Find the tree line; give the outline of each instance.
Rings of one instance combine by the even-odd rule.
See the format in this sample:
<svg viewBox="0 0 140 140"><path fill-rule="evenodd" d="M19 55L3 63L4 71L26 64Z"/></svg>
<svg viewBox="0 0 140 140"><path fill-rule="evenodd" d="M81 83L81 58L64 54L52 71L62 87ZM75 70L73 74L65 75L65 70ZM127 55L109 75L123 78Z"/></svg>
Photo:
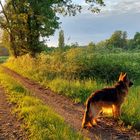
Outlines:
<svg viewBox="0 0 140 140"><path fill-rule="evenodd" d="M95 49L95 48L102 49L102 48L111 50L112 49L117 49L121 48L119 49L129 50L140 49L140 32L136 32L133 38L132 39L128 39L128 37L126 36L128 36L126 31L124 31L118 30L114 32L109 39L104 40L99 42L95 44L94 42L91 42L87 45L85 47L87 46L90 50ZM79 43L74 43L70 45L65 44L64 39L65 41L64 31L62 30L60 30L58 40L58 46L61 50L65 50L66 48L77 47L82 47L77 44Z"/></svg>
<svg viewBox="0 0 140 140"><path fill-rule="evenodd" d="M98 43L97 44L98 47L103 46L101 47L115 48L119 48L128 50L139 49L140 49L140 32L136 32L133 38L132 39L128 39L127 34L127 33L128 32L119 30L117 31L116 31L112 34L110 38L104 41L102 41Z"/></svg>
<svg viewBox="0 0 140 140"><path fill-rule="evenodd" d="M110 38L103 41L101 41L95 44L94 42L90 42L87 46L88 48L92 48L91 49L96 47L101 48L115 49L116 48L126 49L127 50L140 49L140 32L136 32L133 38L132 39L128 39L127 36L128 36L126 31L116 30L118 31L116 31L112 34ZM66 46L67 48L74 47L79 47L78 43L75 43L71 45L63 45L65 44L64 39L65 38L64 35L64 31L62 30L60 30L58 40L58 46L59 48L64 50Z"/></svg>

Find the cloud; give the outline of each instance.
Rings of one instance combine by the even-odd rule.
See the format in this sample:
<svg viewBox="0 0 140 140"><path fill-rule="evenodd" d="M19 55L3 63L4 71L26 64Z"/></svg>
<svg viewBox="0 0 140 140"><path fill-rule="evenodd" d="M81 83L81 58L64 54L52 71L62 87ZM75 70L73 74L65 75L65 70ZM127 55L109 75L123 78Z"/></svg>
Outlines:
<svg viewBox="0 0 140 140"><path fill-rule="evenodd" d="M140 13L140 0L104 0L106 5L107 6L100 6L98 7L102 10L101 11L99 14L95 14L94 12L94 16L101 17L108 16L117 15L126 14L127 12L127 14L131 13L129 14L136 13ZM83 16L85 14L89 14L91 13L88 9L87 11L88 7L87 5L82 3L83 4L83 8L82 12ZM81 5L80 1L82 0L78 0Z"/></svg>
<svg viewBox="0 0 140 140"><path fill-rule="evenodd" d="M120 0L116 1L114 0L114 2L110 0L111 1L106 2L106 6L102 8L101 13L112 14L116 14L131 13L140 13L140 0L122 0L124 1Z"/></svg>

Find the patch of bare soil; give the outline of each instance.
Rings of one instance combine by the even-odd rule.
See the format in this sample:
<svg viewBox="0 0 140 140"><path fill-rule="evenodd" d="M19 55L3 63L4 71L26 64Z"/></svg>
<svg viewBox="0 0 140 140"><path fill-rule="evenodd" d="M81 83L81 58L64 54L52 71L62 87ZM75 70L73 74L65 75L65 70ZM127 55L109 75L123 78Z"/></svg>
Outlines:
<svg viewBox="0 0 140 140"><path fill-rule="evenodd" d="M24 77L9 69L5 67L3 67L4 71L5 72L17 80L25 87L31 91L33 92L34 96L36 96L42 100L43 100L45 104L53 108L55 112L56 112L62 116L63 116L65 120L70 126L76 130L81 132L84 136L87 136L93 140L97 139L106 140L140 140L140 136L136 130L127 128L123 125L110 118L100 118L98 125L88 130L84 129L81 129L81 124L85 106L81 104L76 104L74 103L69 99L61 95L55 93L50 90L43 87L29 79Z"/></svg>
<svg viewBox="0 0 140 140"><path fill-rule="evenodd" d="M20 126L21 126L20 122L17 120L16 116L11 113L12 107L12 105L8 103L6 95L2 87L0 87L0 140L27 140L27 136L26 138L24 131L22 130Z"/></svg>

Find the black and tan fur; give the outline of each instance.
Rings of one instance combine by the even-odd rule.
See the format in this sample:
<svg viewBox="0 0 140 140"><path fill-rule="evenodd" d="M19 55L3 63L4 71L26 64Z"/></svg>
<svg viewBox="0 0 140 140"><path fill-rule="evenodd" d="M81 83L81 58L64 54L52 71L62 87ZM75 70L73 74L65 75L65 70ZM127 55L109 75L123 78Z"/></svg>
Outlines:
<svg viewBox="0 0 140 140"><path fill-rule="evenodd" d="M92 127L92 126L97 124L96 121L99 115L103 110L103 108L111 108L113 113L114 118L119 118L121 114L121 106L124 101L124 99L128 93L128 88L132 86L133 84L128 78L126 73L124 74L121 73L118 81L114 87L106 88L96 91L88 98L86 104L86 108L82 123L82 127L84 128L88 127Z"/></svg>

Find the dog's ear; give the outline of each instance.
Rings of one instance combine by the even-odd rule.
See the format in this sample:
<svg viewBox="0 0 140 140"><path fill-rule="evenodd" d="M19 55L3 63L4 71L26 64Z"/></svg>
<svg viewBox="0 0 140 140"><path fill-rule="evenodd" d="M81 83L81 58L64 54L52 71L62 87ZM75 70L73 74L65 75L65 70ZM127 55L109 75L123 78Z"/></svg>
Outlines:
<svg viewBox="0 0 140 140"><path fill-rule="evenodd" d="M119 81L121 81L123 77L123 73L121 72L119 77Z"/></svg>
<svg viewBox="0 0 140 140"><path fill-rule="evenodd" d="M122 78L124 82L125 81L127 80L127 73L125 73Z"/></svg>

